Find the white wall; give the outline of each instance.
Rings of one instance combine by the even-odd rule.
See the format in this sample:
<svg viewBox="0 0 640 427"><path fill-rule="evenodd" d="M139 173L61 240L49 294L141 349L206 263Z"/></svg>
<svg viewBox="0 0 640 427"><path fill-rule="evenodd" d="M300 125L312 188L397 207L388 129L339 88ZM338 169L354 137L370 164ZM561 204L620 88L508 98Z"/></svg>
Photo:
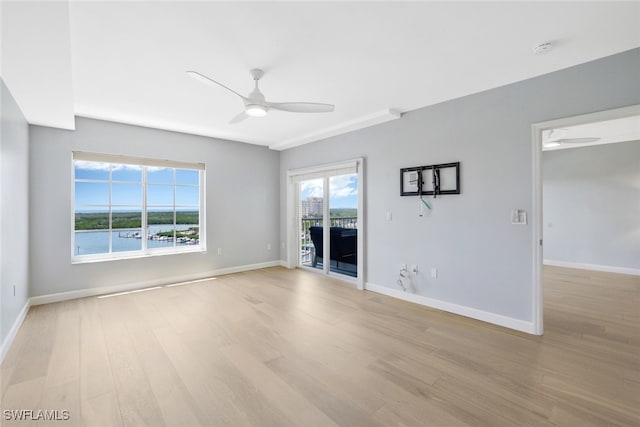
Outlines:
<svg viewBox="0 0 640 427"><path fill-rule="evenodd" d="M31 230L31 296L37 296L109 286L161 282L166 283L186 277L201 277L215 270L279 260L279 154L264 147L91 119L77 118L75 132L36 126L30 128L31 154L30 158L31 178L30 186L31 206L30 220ZM208 250L206 254L194 253L71 265L71 174L71 154L73 150L206 163L206 235ZM222 256L217 255L217 248L222 248ZM273 250L266 250L269 242Z"/></svg>
<svg viewBox="0 0 640 427"><path fill-rule="evenodd" d="M28 190L29 128L25 119L4 81L0 79L1 92L0 129L0 339L2 352L6 351L5 343L9 336L15 323L28 300L29 286L29 215Z"/></svg>
<svg viewBox="0 0 640 427"><path fill-rule="evenodd" d="M543 190L544 258L553 262L588 264L600 266L628 268L640 270L640 141L636 141L543 152Z"/></svg>
<svg viewBox="0 0 640 427"><path fill-rule="evenodd" d="M366 269L364 279L369 283L395 290L400 263L418 264L420 271L414 281L417 295L526 322L532 321L533 272L532 199L532 124L539 122L640 103L640 48L557 72L406 113L401 119L285 151L281 155L281 208L285 209L286 170L364 156L366 163L365 204ZM423 218L418 217L418 201L416 197L400 197L399 192L399 168L455 161L461 161L461 194L438 197L433 203L434 210ZM529 223L525 226L510 224L510 211L516 207L529 213ZM435 280L428 275L431 267L438 268L439 276ZM285 240L285 219L281 216L281 240ZM386 221L386 214L393 212L393 221Z"/></svg>

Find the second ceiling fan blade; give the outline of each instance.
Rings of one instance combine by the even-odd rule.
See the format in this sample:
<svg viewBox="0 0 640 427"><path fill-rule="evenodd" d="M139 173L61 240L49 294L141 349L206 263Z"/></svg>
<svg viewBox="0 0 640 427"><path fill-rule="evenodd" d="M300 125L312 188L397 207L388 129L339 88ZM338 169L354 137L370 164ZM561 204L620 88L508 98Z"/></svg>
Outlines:
<svg viewBox="0 0 640 427"><path fill-rule="evenodd" d="M602 138L596 137L578 137L576 138L562 138L546 141L549 142L553 142L565 144L567 143L578 144L590 143L595 142L601 139Z"/></svg>
<svg viewBox="0 0 640 427"><path fill-rule="evenodd" d="M230 88L225 85L199 73L195 71L186 71L187 74L196 80L209 85L215 84L216 85L226 89L231 92L235 94L244 100L247 99L242 95Z"/></svg>
<svg viewBox="0 0 640 427"><path fill-rule="evenodd" d="M269 108L285 111L291 112L308 113L316 113L331 112L335 110L335 106L331 104L316 103L298 102L292 102L274 103L268 102L264 104Z"/></svg>
<svg viewBox="0 0 640 427"><path fill-rule="evenodd" d="M233 124L239 123L249 118L245 111L243 111L237 115L228 123Z"/></svg>

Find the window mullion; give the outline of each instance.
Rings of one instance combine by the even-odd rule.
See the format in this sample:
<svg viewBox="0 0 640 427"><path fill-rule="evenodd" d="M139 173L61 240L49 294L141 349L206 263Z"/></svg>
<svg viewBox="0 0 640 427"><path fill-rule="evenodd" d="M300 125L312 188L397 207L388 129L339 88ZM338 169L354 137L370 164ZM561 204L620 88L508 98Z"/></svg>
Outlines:
<svg viewBox="0 0 640 427"><path fill-rule="evenodd" d="M177 179L176 174L176 170L174 167L173 172L173 224L174 228L173 237L174 235L173 242L173 247L176 248L177 246L177 224L176 201L176 191L177 187L176 185Z"/></svg>
<svg viewBox="0 0 640 427"><path fill-rule="evenodd" d="M113 253L113 230L112 215L113 211L112 202L112 198L113 182L112 177L113 169L113 165L111 162L109 165L109 198L108 202L109 210L109 217L108 224L109 222L108 231L109 254Z"/></svg>
<svg viewBox="0 0 640 427"><path fill-rule="evenodd" d="M203 240L206 230L204 227L205 204L204 202L205 198L204 189L204 172L199 170L198 177L198 189L199 193L198 214L198 225L199 243L202 248L204 241L206 245L206 240Z"/></svg>
<svg viewBox="0 0 640 427"><path fill-rule="evenodd" d="M147 252L148 234L148 227L147 220L148 216L147 207L147 166L143 166L142 181L142 188L143 192L142 197L141 222L142 232L141 231L142 239L142 245L141 250L145 253Z"/></svg>

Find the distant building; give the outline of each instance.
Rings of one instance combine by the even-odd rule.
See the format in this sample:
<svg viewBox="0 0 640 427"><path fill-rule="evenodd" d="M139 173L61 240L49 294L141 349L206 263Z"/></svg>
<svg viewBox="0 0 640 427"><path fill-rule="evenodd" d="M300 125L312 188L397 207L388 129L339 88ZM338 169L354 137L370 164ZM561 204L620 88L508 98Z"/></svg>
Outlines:
<svg viewBox="0 0 640 427"><path fill-rule="evenodd" d="M301 201L301 217L316 216L323 216L323 197L309 197Z"/></svg>

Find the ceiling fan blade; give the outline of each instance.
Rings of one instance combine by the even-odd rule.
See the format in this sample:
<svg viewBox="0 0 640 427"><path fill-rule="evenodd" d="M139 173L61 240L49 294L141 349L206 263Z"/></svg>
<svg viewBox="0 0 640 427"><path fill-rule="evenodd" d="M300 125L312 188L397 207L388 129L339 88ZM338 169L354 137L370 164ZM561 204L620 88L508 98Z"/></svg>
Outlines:
<svg viewBox="0 0 640 427"><path fill-rule="evenodd" d="M228 123L233 124L239 123L249 118L245 111L243 111L237 115Z"/></svg>
<svg viewBox="0 0 640 427"><path fill-rule="evenodd" d="M214 80L195 71L186 71L187 74L196 80L209 85L214 84L221 87L226 89L231 92L235 94L244 100L248 99L247 98L230 88L221 83Z"/></svg>
<svg viewBox="0 0 640 427"><path fill-rule="evenodd" d="M566 143L575 144L583 144L588 143L595 142L601 139L602 138L596 137L579 137L575 138L562 138L550 141L555 142L563 144L568 144Z"/></svg>
<svg viewBox="0 0 640 427"><path fill-rule="evenodd" d="M266 102L265 105L266 106L273 109L291 112L308 113L315 113L334 112L335 106L331 104L314 103L298 102L290 102L278 103Z"/></svg>

